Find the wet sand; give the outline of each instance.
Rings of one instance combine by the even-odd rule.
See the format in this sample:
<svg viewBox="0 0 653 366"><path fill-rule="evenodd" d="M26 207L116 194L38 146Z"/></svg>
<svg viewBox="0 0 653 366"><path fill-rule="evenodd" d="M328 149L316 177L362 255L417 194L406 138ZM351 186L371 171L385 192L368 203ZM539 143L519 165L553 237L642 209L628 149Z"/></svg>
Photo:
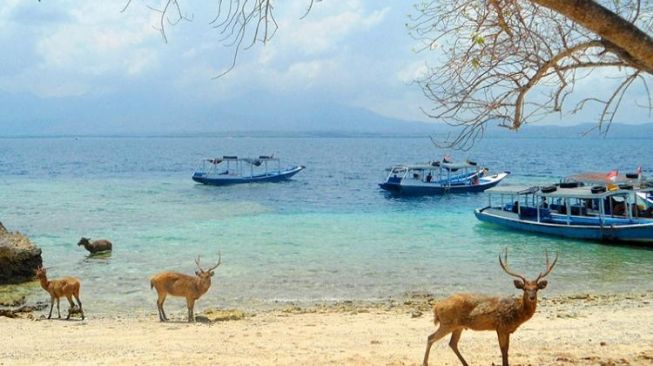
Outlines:
<svg viewBox="0 0 653 366"><path fill-rule="evenodd" d="M171 300L166 305L171 322L161 324L154 312L150 315L135 315L123 314L98 316L88 312L86 321L44 320L45 309L26 316L34 319L0 317L0 365L62 364L73 365L142 365L146 364L205 365L421 365L427 335L434 331L432 314L428 310L427 297L382 304L346 303L305 308L291 307L241 316L236 312L230 321L186 323L183 299ZM510 357L511 365L653 365L653 292L635 294L569 296L540 300L536 314L511 337ZM458 347L471 365L501 365L501 358L495 332L465 331ZM434 344L430 359L430 365L459 365L457 358L449 348L448 337Z"/></svg>

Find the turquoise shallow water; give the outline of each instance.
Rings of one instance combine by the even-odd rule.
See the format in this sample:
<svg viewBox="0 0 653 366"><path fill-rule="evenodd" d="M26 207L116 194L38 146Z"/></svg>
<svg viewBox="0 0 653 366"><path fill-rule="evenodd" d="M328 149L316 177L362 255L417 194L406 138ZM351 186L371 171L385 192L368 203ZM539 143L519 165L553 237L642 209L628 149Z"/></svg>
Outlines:
<svg viewBox="0 0 653 366"><path fill-rule="evenodd" d="M410 291L425 291L443 295L457 290L513 294L512 280L499 269L497 256L503 247L509 248L512 267L533 277L544 268L544 249L560 252L560 262L550 277L549 295L582 292L621 292L653 289L653 250L595 244L505 231L476 221L472 211L486 203L485 194L397 199L379 190L376 184L384 178L384 169L393 163L423 161L440 157L426 138L60 138L56 139L0 139L0 219L9 229L22 231L43 249L43 256L51 276L74 275L82 280L82 297L90 312L153 311L156 295L149 288L149 276L164 269L192 273L197 254L208 266L221 251L224 264L217 270L212 287L200 306L262 308L290 302L307 303L348 299L375 300L401 296ZM550 182L577 171L620 169L627 172L640 165L648 169L653 150L637 140L609 140L487 139L469 153L451 154L457 158L473 157L494 170L512 170L505 184ZM308 169L286 183L221 187L196 185L190 178L197 161L204 156L227 154L253 155L278 152L286 163L307 165ZM109 258L90 258L76 244L81 236L112 239L115 250ZM34 299L48 298L45 293L37 289Z"/></svg>

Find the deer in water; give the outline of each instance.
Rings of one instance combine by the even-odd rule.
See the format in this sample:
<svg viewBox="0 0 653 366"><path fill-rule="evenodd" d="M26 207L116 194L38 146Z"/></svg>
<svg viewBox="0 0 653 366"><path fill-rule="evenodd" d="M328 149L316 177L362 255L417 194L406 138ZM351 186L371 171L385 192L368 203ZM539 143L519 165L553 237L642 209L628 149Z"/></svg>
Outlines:
<svg viewBox="0 0 653 366"><path fill-rule="evenodd" d="M200 257L198 256L195 262L199 270L195 272L195 276L191 276L181 273L168 271L159 273L153 276L150 281L151 287L156 289L158 296L157 305L160 321L168 321L167 317L164 311L163 304L167 295L185 297L187 302L188 312L188 322L194 321L193 309L195 301L208 291L211 285L211 278L214 274L214 270L221 264L221 254L219 254L219 259L216 265L206 270L202 269L200 265Z"/></svg>
<svg viewBox="0 0 653 366"><path fill-rule="evenodd" d="M65 277L61 279L53 280L48 280L47 277L46 269L40 266L36 269L36 275L40 282L42 288L50 294L51 298L51 305L48 319L52 317L53 306L56 299L58 314L58 318L61 318L60 309L60 297L65 296L68 300L70 307L66 320L70 319L70 316L75 305L71 298L74 296L79 306L82 320L84 320L84 315L81 302L79 298L80 284L79 279L72 277Z"/></svg>
<svg viewBox="0 0 653 366"><path fill-rule="evenodd" d="M433 307L435 325L440 324L436 332L428 336L423 365L428 366L428 360L430 349L433 343L452 332L449 345L464 366L469 366L457 348L462 331L466 329L479 330L492 330L497 332L502 358L502 366L509 366L508 359L509 340L510 334L516 331L519 326L530 319L536 310L538 290L546 288L547 282L544 278L551 272L558 259L557 253L553 263L549 263L548 253L545 252L546 260L546 270L540 273L535 280L529 281L522 275L513 272L507 265L507 249L506 248L503 261L499 254L499 262L502 269L509 275L517 278L514 282L515 287L523 291L522 298L507 298L492 297L476 294L455 294L437 303Z"/></svg>
<svg viewBox="0 0 653 366"><path fill-rule="evenodd" d="M82 237L78 243L78 246L82 246L92 254L103 252L112 251L112 243L108 240L103 239L91 241L89 238Z"/></svg>

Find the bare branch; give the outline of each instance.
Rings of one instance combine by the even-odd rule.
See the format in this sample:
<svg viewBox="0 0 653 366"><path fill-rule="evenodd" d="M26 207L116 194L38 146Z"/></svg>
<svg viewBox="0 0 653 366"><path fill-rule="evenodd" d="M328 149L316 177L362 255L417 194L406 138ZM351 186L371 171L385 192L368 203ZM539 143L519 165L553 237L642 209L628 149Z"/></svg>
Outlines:
<svg viewBox="0 0 653 366"><path fill-rule="evenodd" d="M412 23L408 28L412 36L423 45L420 52L436 52L446 58L417 81L425 95L433 104L425 111L427 116L460 128L458 136L443 143L448 148L469 149L484 132L488 122L517 131L525 124L568 109L567 101L574 91L574 85L598 68L612 68L621 70L622 83L606 95L599 93L583 100L571 109L572 113L590 102L600 103L604 109L598 120L602 132L606 131L627 91L635 80L649 80L653 75L646 67L647 63L637 59L623 47L594 34L560 13L536 4L542 2L558 2L554 0L493 0L486 2L468 0L422 2L415 6L416 13L411 16ZM610 9L618 16L633 20L644 32L653 33L653 3L630 0L621 0Z"/></svg>

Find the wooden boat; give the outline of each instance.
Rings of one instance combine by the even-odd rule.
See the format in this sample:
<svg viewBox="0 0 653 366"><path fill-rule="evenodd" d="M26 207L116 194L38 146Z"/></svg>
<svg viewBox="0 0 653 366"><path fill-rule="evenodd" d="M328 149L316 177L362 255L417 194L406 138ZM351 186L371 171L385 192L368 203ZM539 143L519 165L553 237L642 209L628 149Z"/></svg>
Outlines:
<svg viewBox="0 0 653 366"><path fill-rule="evenodd" d="M639 243L649 245L653 244L653 220L652 215L653 207L647 205L637 194L650 192L651 188L639 189L622 189L617 186L614 190L596 189L579 185L575 187L550 186L546 187L512 186L497 187L487 190L489 202L487 207L474 210L476 217L481 221L511 229L570 238L609 242Z"/></svg>
<svg viewBox="0 0 653 366"><path fill-rule="evenodd" d="M407 195L439 195L449 193L481 192L495 186L511 173L505 172L492 175L488 175L488 169L480 167L474 162L467 161L462 163L456 163L445 161L436 161L426 164L402 165L396 165L390 168L385 182L378 184L381 188L396 194Z"/></svg>
<svg viewBox="0 0 653 366"><path fill-rule="evenodd" d="M227 185L249 183L276 182L287 180L305 168L304 166L290 166L282 170L279 159L273 156L260 156L257 158L239 158L236 156L224 156L220 158L203 159L200 168L194 172L192 179L199 183L218 186Z"/></svg>

